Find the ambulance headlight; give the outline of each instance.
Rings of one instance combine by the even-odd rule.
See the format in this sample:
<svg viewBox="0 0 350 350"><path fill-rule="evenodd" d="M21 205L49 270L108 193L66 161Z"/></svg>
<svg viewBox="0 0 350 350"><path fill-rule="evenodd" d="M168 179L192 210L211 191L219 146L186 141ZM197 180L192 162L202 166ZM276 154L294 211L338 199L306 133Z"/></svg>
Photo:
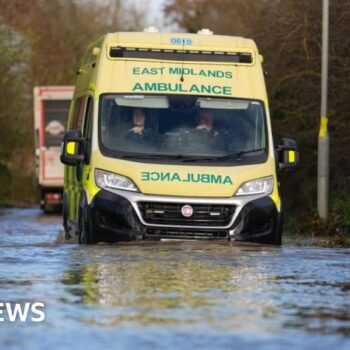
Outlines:
<svg viewBox="0 0 350 350"><path fill-rule="evenodd" d="M271 177L267 177L248 181L242 184L237 191L235 195L237 196L252 195L264 194L267 195L271 194L273 192L274 182L272 175Z"/></svg>
<svg viewBox="0 0 350 350"><path fill-rule="evenodd" d="M113 173L96 169L95 172L95 181L97 186L103 189L118 189L137 192L139 191L137 187L133 181L127 177Z"/></svg>

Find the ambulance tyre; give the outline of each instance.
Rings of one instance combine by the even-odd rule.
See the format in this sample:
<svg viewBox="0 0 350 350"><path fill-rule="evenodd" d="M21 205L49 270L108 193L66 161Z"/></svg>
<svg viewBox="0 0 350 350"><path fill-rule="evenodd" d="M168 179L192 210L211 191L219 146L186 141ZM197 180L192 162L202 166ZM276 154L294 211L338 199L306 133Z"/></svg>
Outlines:
<svg viewBox="0 0 350 350"><path fill-rule="evenodd" d="M274 244L278 246L281 246L282 244L282 240L283 222L283 213L281 212L278 216L277 224L276 235L275 241Z"/></svg>
<svg viewBox="0 0 350 350"><path fill-rule="evenodd" d="M68 221L68 205L66 196L64 193L63 198L62 214L63 216L63 224L65 236L65 239L70 239L71 237L69 230Z"/></svg>
<svg viewBox="0 0 350 350"><path fill-rule="evenodd" d="M91 229L90 222L88 216L88 210L86 202L86 199L84 198L80 207L79 221L78 228L78 239L80 244L95 244L99 242Z"/></svg>
<svg viewBox="0 0 350 350"><path fill-rule="evenodd" d="M281 233L278 233L276 237L275 242L272 243L277 246L281 246L282 244L282 237Z"/></svg>

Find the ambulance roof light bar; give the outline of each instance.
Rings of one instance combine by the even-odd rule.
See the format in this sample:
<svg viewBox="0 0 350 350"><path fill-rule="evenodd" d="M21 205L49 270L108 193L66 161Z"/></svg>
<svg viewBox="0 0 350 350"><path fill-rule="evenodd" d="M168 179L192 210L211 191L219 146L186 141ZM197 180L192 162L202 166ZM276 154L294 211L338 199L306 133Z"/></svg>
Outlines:
<svg viewBox="0 0 350 350"><path fill-rule="evenodd" d="M231 52L227 51L187 50L172 49L150 48L124 47L118 46L114 47L112 46L109 53L111 58L123 58L150 59L184 61L196 61L219 62L231 62L247 64L253 63L253 56L251 52Z"/></svg>

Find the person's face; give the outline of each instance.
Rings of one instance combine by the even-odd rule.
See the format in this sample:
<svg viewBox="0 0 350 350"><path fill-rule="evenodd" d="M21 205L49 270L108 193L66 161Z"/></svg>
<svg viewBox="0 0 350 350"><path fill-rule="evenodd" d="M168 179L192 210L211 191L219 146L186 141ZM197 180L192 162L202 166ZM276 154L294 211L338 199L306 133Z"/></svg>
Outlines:
<svg viewBox="0 0 350 350"><path fill-rule="evenodd" d="M208 129L211 129L213 125L212 116L210 112L202 112L199 117L199 121L198 123L199 125L203 125L207 126Z"/></svg>
<svg viewBox="0 0 350 350"><path fill-rule="evenodd" d="M133 113L133 121L135 126L144 126L145 120L145 116L144 112L140 109L135 109Z"/></svg>

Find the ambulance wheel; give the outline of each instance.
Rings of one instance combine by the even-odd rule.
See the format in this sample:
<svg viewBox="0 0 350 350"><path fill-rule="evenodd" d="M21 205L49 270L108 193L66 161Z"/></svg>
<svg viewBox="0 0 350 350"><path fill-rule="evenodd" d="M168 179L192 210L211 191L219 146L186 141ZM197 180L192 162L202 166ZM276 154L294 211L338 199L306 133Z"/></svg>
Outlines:
<svg viewBox="0 0 350 350"><path fill-rule="evenodd" d="M275 241L274 244L280 246L282 245L282 241L283 223L283 212L281 212L278 216L277 224L276 235Z"/></svg>
<svg viewBox="0 0 350 350"><path fill-rule="evenodd" d="M98 241L92 231L88 217L88 213L87 206L85 205L81 207L80 213L79 226L78 235L78 239L80 244L94 244L98 243Z"/></svg>
<svg viewBox="0 0 350 350"><path fill-rule="evenodd" d="M274 243L275 245L280 246L282 245L282 235L280 231L277 235L276 239Z"/></svg>
<svg viewBox="0 0 350 350"><path fill-rule="evenodd" d="M63 214L63 224L65 236L65 239L70 239L71 237L69 230L68 221L68 205L67 200L65 194L63 197L62 216Z"/></svg>

